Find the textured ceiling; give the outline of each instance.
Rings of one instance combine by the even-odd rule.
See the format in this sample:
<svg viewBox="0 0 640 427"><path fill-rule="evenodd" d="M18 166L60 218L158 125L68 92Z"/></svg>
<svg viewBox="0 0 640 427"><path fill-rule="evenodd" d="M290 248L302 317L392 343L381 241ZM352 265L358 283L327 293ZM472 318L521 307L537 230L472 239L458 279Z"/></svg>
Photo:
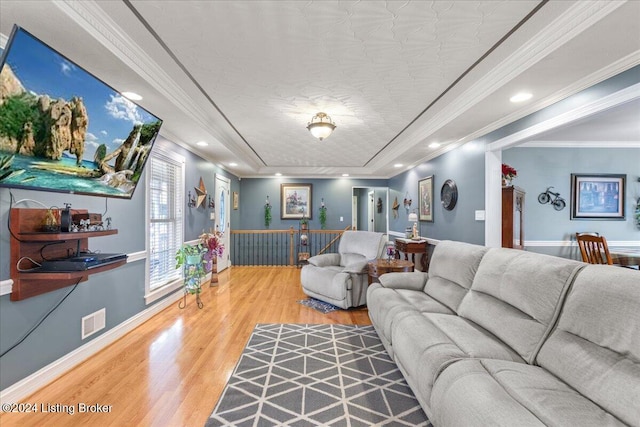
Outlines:
<svg viewBox="0 0 640 427"><path fill-rule="evenodd" d="M640 63L640 2L502 1L168 1L48 1L30 2L1 0L0 5L0 32L7 34L16 22L119 90L132 90L145 96L142 105L164 119L162 135L197 152L242 177L270 175L278 171L287 176L334 177L346 172L355 177L389 177L401 171L392 166L397 163L410 167L571 94L587 86ZM307 122L320 110L330 115L338 126L333 134L321 143L306 131ZM526 89L535 93L532 101L522 106L509 103L508 98L516 91ZM196 141L208 141L209 147L195 147ZM441 148L427 148L430 142L441 142Z"/></svg>

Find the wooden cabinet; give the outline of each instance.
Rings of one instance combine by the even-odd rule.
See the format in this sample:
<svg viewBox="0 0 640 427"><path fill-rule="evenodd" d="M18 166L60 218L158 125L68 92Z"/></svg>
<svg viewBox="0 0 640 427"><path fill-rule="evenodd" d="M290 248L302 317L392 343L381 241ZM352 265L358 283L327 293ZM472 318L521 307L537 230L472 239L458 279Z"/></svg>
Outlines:
<svg viewBox="0 0 640 427"><path fill-rule="evenodd" d="M525 191L521 188L513 186L502 187L502 247L509 248L524 249L524 219L525 197Z"/></svg>
<svg viewBox="0 0 640 427"><path fill-rule="evenodd" d="M39 263L45 259L53 259L69 257L75 255L80 251L88 251L88 238L112 235L117 234L117 230L113 230L78 232L42 232L42 225L48 209L41 209L11 208L10 213L10 276L13 282L12 292L10 297L11 301L17 301L78 283L87 280L89 275L109 270L120 266L126 263L126 259L106 265L93 268L89 270L66 272L39 271L35 263ZM87 213L86 210L74 210L74 213Z"/></svg>

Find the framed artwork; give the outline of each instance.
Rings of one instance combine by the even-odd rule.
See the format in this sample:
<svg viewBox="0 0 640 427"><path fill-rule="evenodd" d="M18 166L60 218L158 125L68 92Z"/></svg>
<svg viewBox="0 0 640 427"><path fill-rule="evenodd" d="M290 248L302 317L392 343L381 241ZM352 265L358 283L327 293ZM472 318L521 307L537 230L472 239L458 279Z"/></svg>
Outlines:
<svg viewBox="0 0 640 427"><path fill-rule="evenodd" d="M239 196L238 192L233 192L232 199L232 205L234 210L238 210L239 206Z"/></svg>
<svg viewBox="0 0 640 427"><path fill-rule="evenodd" d="M281 184L281 219L301 219L303 216L309 219L312 219L312 184L304 184L295 183L291 184Z"/></svg>
<svg viewBox="0 0 640 427"><path fill-rule="evenodd" d="M419 209L419 220L422 221L433 222L433 195L434 177L433 175L418 181L418 189L419 201L418 205Z"/></svg>
<svg viewBox="0 0 640 427"><path fill-rule="evenodd" d="M626 174L571 174L571 220L625 220L625 190Z"/></svg>

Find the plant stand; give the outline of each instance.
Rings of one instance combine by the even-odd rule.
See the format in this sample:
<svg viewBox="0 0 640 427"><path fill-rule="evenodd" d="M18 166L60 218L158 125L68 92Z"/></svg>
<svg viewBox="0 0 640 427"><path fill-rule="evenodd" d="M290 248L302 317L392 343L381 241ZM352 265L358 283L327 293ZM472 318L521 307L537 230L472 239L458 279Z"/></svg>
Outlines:
<svg viewBox="0 0 640 427"><path fill-rule="evenodd" d="M186 257L186 261L183 266L184 293L183 298L178 305L179 309L184 309L186 305L187 294L196 294L196 302L199 309L203 308L203 304L200 297L201 289L201 281L205 274L203 263L202 255L192 255Z"/></svg>

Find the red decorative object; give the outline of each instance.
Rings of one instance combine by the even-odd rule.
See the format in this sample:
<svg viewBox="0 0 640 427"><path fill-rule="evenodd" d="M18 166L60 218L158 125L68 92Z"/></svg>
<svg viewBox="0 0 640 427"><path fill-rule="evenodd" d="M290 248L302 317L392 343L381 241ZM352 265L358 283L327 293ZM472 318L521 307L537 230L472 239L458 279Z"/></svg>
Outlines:
<svg viewBox="0 0 640 427"><path fill-rule="evenodd" d="M516 177L517 177L517 173L516 169L508 165L503 163L502 166L502 176L503 186L507 186L511 185L511 181Z"/></svg>

